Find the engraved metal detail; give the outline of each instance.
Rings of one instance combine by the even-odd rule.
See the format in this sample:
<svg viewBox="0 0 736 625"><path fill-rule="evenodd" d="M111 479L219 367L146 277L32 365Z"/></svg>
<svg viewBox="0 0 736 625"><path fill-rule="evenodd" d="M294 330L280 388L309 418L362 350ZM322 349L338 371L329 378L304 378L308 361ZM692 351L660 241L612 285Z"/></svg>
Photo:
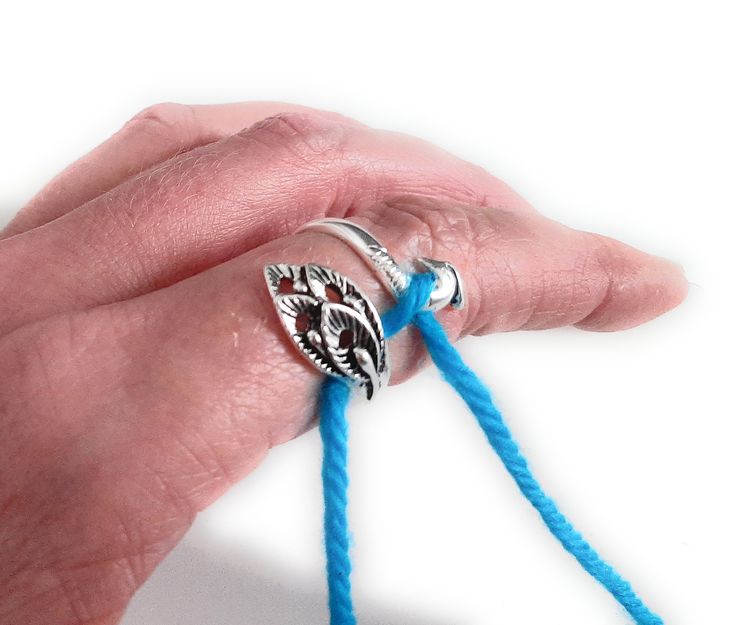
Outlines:
<svg viewBox="0 0 736 625"><path fill-rule="evenodd" d="M351 280L331 269L317 264L298 265L272 264L264 268L265 279L282 324L301 353L323 373L346 378L365 390L368 399L389 379L389 366L383 329L379 314L372 303Z"/></svg>

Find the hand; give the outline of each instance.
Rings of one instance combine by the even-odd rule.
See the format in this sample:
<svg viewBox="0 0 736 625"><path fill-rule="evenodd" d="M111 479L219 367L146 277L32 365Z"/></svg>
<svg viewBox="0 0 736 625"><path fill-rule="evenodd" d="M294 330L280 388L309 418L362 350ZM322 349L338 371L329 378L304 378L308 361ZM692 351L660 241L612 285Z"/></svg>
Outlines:
<svg viewBox="0 0 736 625"><path fill-rule="evenodd" d="M391 301L366 266L344 243L320 233L292 234L300 224L323 215L346 216L369 229L401 260L423 255L453 262L463 274L467 289L466 309L441 311L439 318L451 336L571 325L590 330L618 330L642 323L675 306L685 296L686 284L679 267L599 235L573 230L542 217L508 187L485 172L414 138L374 130L338 115L272 103L202 107L157 105L136 116L116 135L54 179L9 225L0 241L0 449L2 477L0 491L0 625L106 625L118 622L131 596L186 531L196 514L253 469L273 446L293 438L313 425L319 375L303 361L282 331L263 280L262 266L274 262L326 264L357 281L382 308ZM395 383L415 373L423 356L417 337L406 331L390 344Z"/></svg>

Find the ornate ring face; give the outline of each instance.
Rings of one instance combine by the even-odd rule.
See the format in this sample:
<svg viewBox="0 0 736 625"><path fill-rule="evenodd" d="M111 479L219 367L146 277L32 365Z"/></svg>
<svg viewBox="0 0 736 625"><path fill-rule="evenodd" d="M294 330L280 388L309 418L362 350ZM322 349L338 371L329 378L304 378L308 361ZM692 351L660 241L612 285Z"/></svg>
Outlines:
<svg viewBox="0 0 736 625"><path fill-rule="evenodd" d="M298 265L272 264L264 267L265 279L281 322L299 351L323 373L347 379L365 390L369 400L377 389L389 380L389 364L382 324L375 306L352 281L332 269L315 264Z"/></svg>

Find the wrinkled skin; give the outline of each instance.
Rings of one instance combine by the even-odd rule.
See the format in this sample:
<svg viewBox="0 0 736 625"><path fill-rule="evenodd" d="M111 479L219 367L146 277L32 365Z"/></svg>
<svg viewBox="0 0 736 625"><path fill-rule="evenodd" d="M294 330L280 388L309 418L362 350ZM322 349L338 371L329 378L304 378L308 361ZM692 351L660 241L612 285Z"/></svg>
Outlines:
<svg viewBox="0 0 736 625"><path fill-rule="evenodd" d="M416 139L374 130L342 116L288 105L256 103L205 107L159 104L137 115L113 137L59 175L23 209L0 236L0 462L0 625L108 625L118 622L132 595L190 526L196 514L257 465L272 446L290 440L313 425L319 375L301 359L279 326L261 275L264 263L319 261L355 279L385 308L391 301L361 260L344 244L322 233L293 234L300 224L323 215L347 216L370 229L401 260L423 255L454 262L466 280L468 305L463 311L444 310L439 317L452 336L570 325L589 330L617 330L641 324L681 302L687 287L679 267L599 235L576 231L542 217L503 183L483 171ZM405 380L424 359L416 335L406 332L391 343L394 382Z"/></svg>

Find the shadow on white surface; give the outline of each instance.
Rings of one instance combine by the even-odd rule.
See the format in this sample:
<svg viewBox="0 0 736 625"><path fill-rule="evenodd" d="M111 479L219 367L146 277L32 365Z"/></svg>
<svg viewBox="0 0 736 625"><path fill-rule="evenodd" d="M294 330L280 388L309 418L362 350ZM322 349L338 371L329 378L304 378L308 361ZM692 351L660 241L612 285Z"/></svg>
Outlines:
<svg viewBox="0 0 736 625"><path fill-rule="evenodd" d="M241 549L227 551L227 546L215 544L211 545L200 539L194 541L187 539L174 550L137 594L120 625L320 625L328 622L325 588L318 580L305 578L256 556L252 557ZM359 618L361 625L449 625L435 619L422 616L413 616L389 607L359 605Z"/></svg>

